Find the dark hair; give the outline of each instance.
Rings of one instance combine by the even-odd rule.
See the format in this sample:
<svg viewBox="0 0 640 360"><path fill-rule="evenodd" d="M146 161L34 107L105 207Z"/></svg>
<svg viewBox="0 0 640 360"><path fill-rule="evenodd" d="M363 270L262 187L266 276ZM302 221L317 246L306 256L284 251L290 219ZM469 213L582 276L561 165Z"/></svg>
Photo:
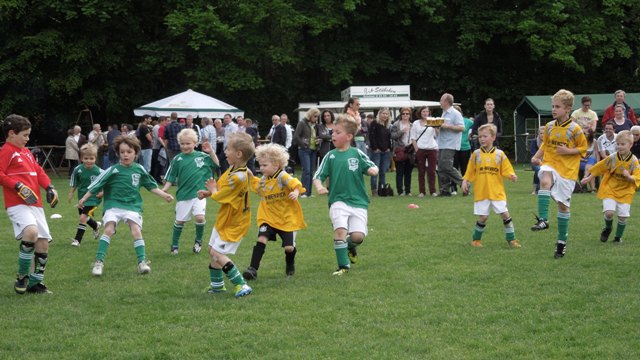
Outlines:
<svg viewBox="0 0 640 360"><path fill-rule="evenodd" d="M124 143L134 150L135 154L137 155L140 153L141 149L140 141L135 137L133 137L126 135L120 135L116 137L114 141L113 148L115 151L117 156L119 156L119 148L122 143Z"/></svg>
<svg viewBox="0 0 640 360"><path fill-rule="evenodd" d="M355 97L351 97L345 105L343 109L343 112L347 113L346 112L350 105L352 105L357 100L359 100L359 98Z"/></svg>
<svg viewBox="0 0 640 360"><path fill-rule="evenodd" d="M20 132L31 128L32 127L30 122L27 118L20 115L15 114L11 114L4 119L2 126L3 131L6 137L8 135L9 131L14 130L12 131L16 134Z"/></svg>
<svg viewBox="0 0 640 360"><path fill-rule="evenodd" d="M427 106L421 106L417 108L415 112L416 116L417 119L421 119L421 112L425 109L429 110L430 113L430 108Z"/></svg>
<svg viewBox="0 0 640 360"><path fill-rule="evenodd" d="M583 96L581 99L581 103L584 104L586 102L592 102L592 98L589 96Z"/></svg>
<svg viewBox="0 0 640 360"><path fill-rule="evenodd" d="M335 116L334 113L329 110L323 110L321 113L320 118L321 116L321 123L324 124L324 114L328 112L330 114L331 122L332 124L335 120Z"/></svg>

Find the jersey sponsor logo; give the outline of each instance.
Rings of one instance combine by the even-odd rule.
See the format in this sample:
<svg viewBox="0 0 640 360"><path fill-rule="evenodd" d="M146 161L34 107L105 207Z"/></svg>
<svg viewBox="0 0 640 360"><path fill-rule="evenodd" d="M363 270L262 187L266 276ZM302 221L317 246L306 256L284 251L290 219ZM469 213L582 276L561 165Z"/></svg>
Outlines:
<svg viewBox="0 0 640 360"><path fill-rule="evenodd" d="M200 157L194 159L195 163L198 168L202 168L204 165L204 159Z"/></svg>
<svg viewBox="0 0 640 360"><path fill-rule="evenodd" d="M134 186L138 186L140 182L140 174L133 174L131 175L132 179L132 185Z"/></svg>
<svg viewBox="0 0 640 360"><path fill-rule="evenodd" d="M91 177L90 175L90 182L94 182L94 181L97 177L96 175L92 175Z"/></svg>
<svg viewBox="0 0 640 360"><path fill-rule="evenodd" d="M348 161L349 166L349 170L353 171L357 171L359 166L358 167L359 162L357 158L349 158Z"/></svg>

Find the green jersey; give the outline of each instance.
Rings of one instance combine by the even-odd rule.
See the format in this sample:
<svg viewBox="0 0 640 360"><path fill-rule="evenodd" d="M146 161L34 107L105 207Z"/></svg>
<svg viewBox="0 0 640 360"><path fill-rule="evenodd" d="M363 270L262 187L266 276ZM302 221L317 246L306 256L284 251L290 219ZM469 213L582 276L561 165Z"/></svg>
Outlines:
<svg viewBox="0 0 640 360"><path fill-rule="evenodd" d="M79 164L74 170L71 176L70 181L70 188L77 188L78 198L79 200L87 193L89 185L104 171L100 168L94 164L92 167L87 169L83 164ZM96 197L96 193L92 193L93 195L87 199L87 201L83 204L86 206L97 206L102 200Z"/></svg>
<svg viewBox="0 0 640 360"><path fill-rule="evenodd" d="M336 202L341 201L352 207L368 209L369 199L364 181L363 174L367 173L368 169L375 166L365 153L351 146L347 151L340 151L336 149L329 151L322 161L313 178L323 181L329 177L329 206Z"/></svg>
<svg viewBox="0 0 640 360"><path fill-rule="evenodd" d="M206 180L212 177L214 172L218 167L207 153L197 151L193 151L188 154L181 153L175 156L171 162L166 174L165 179L169 182L177 185L176 201L182 201L196 198L198 190L206 190L204 184Z"/></svg>
<svg viewBox="0 0 640 360"><path fill-rule="evenodd" d="M89 186L88 191L94 194L104 190L104 210L106 211L112 208L134 211L138 213L142 213L143 201L139 191L140 187L144 187L148 190L158 188L156 181L140 164L134 163L130 166L125 166L119 163L112 166L105 171L93 182Z"/></svg>

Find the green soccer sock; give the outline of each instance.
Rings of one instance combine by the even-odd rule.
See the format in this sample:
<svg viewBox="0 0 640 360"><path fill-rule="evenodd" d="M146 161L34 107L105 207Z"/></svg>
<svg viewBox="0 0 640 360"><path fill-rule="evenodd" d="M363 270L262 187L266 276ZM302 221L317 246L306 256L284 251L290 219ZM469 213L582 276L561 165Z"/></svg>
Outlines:
<svg viewBox="0 0 640 360"><path fill-rule="evenodd" d="M35 264L33 273L29 274L29 280L28 287L31 287L39 283L43 282L44 278L44 274L46 266L48 259L48 253L40 253L36 252L34 258L34 264Z"/></svg>
<svg viewBox="0 0 640 360"><path fill-rule="evenodd" d="M35 244L29 242L21 241L19 249L18 270L18 275L25 275L29 274L33 257L35 246Z"/></svg>
<svg viewBox="0 0 640 360"><path fill-rule="evenodd" d="M551 194L549 190L542 190L542 189L538 191L538 215L541 219L548 220L549 218L549 214L550 194Z"/></svg>
<svg viewBox="0 0 640 360"><path fill-rule="evenodd" d="M246 284L246 282L242 275L240 273L237 268L233 263L234 262L229 261L228 263L223 266L222 270L227 276L231 282L235 285L242 285Z"/></svg>
<svg viewBox="0 0 640 360"><path fill-rule="evenodd" d="M571 214L570 212L560 212L559 210L557 218L558 224L558 240L563 242L566 243L568 239L569 223L570 218Z"/></svg>
<svg viewBox="0 0 640 360"><path fill-rule="evenodd" d="M100 239L96 256L96 260L103 262L106 256L107 251L110 243L110 237L104 234L100 237Z"/></svg>
<svg viewBox="0 0 640 360"><path fill-rule="evenodd" d="M618 238L622 238L623 235L626 227L626 219L624 222L619 220L617 225L615 238L616 237Z"/></svg>
<svg viewBox="0 0 640 360"><path fill-rule="evenodd" d="M336 253L336 257L339 268L350 268L350 261L348 255L348 245L346 241L340 240L334 240L334 249Z"/></svg>
<svg viewBox="0 0 640 360"><path fill-rule="evenodd" d="M224 287L224 275L222 269L217 268L213 268L210 264L209 266L210 280L210 285L212 289L223 289Z"/></svg>
<svg viewBox="0 0 640 360"><path fill-rule="evenodd" d="M508 219L503 220L504 229L505 233L505 238L507 242L510 242L516 239L514 226L511 217L507 218Z"/></svg>
<svg viewBox="0 0 640 360"><path fill-rule="evenodd" d="M613 222L613 218L609 219L608 220L605 216L604 220L605 222L605 228L607 229L611 229L612 227Z"/></svg>
<svg viewBox="0 0 640 360"><path fill-rule="evenodd" d="M198 223L197 221L195 224L195 242L199 244L202 244L202 240L204 232L204 230L206 222Z"/></svg>
<svg viewBox="0 0 640 360"><path fill-rule="evenodd" d="M172 244L171 248L176 250L179 246L179 242L183 228L183 224L180 224L174 223L173 229L172 240Z"/></svg>
<svg viewBox="0 0 640 360"><path fill-rule="evenodd" d="M144 240L142 239L138 239L134 241L134 247L137 258L138 264L146 259L145 244Z"/></svg>
<svg viewBox="0 0 640 360"><path fill-rule="evenodd" d="M348 235L346 239L347 241L347 249L350 250L351 250L357 247L360 244L355 244L352 240L350 235Z"/></svg>
<svg viewBox="0 0 640 360"><path fill-rule="evenodd" d="M482 238L483 233L485 229L486 224L485 223L481 223L478 221L477 221L474 228L473 236L472 240L481 240Z"/></svg>

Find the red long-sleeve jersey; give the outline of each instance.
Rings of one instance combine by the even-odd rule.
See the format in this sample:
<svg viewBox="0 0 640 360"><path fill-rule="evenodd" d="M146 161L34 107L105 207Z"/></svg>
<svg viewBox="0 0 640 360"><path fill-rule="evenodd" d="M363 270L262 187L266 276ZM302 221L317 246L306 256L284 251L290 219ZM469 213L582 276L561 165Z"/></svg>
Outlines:
<svg viewBox="0 0 640 360"><path fill-rule="evenodd" d="M46 188L51 184L51 180L34 158L29 149L25 148L19 148L12 144L7 142L0 149L0 184L3 188L5 209L16 205L25 204L25 202L17 193L15 189L16 183L20 182L32 189L37 197L39 202L31 206L43 207L42 198L39 187Z"/></svg>

